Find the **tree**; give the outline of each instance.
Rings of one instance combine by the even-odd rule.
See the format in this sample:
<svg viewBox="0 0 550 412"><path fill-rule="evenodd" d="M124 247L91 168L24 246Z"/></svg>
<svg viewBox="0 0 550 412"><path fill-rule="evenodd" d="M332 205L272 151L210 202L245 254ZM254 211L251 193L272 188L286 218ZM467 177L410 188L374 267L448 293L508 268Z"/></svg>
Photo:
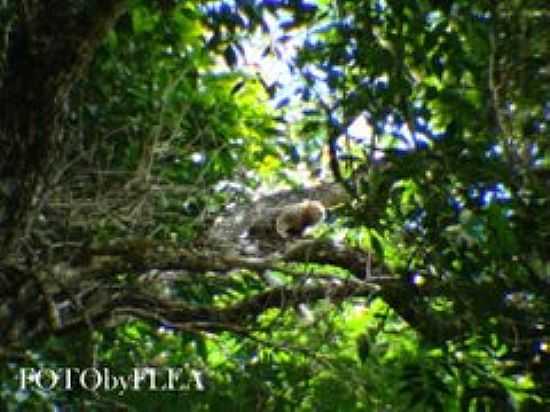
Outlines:
<svg viewBox="0 0 550 412"><path fill-rule="evenodd" d="M529 410L548 407L550 339L548 332L550 283L549 170L549 11L544 1L490 2L368 2L239 1L235 2L147 1L27 1L0 5L4 41L0 50L0 142L4 149L0 158L0 296L0 354L5 360L4 409L76 404L90 409L237 410ZM179 366L185 370L192 387L158 397L151 391L104 392L23 390L14 378L22 366L57 367L107 367L120 375L140 366ZM248 39L262 31L275 33L262 54L284 59L294 77L291 93L243 69ZM330 211L327 222L302 239L285 239L273 228L280 210L306 199L321 200ZM288 189L256 199L264 184L288 181L293 162L311 171L329 169L333 178L305 189L295 182ZM296 54L285 58L285 45L300 43ZM274 109L266 104L270 96L280 100ZM360 120L368 126L352 132Z"/></svg>

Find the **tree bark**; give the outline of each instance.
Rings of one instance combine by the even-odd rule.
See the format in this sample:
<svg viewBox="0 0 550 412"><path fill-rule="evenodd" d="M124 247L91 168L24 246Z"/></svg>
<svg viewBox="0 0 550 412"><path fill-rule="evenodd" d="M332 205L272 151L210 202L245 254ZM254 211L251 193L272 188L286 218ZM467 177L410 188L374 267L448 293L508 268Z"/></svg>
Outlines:
<svg viewBox="0 0 550 412"><path fill-rule="evenodd" d="M10 34L5 67L0 88L0 259L6 256L28 222L29 212L35 204L41 188L48 184L48 178L63 146L62 119L69 91L88 66L96 49L105 35L125 9L126 0L63 1L59 0L29 0L18 2L16 21Z"/></svg>

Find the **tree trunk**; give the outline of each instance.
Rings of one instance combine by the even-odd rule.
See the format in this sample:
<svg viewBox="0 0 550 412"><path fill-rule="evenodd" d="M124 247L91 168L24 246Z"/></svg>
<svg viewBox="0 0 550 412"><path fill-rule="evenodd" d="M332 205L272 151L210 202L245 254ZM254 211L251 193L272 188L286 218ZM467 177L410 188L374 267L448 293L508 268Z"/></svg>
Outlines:
<svg viewBox="0 0 550 412"><path fill-rule="evenodd" d="M5 69L0 80L0 259L6 256L28 223L29 213L37 202L40 189L48 185L48 178L64 144L61 126L68 93L73 85L89 64L98 45L121 13L125 10L125 0L62 1L58 0L30 0L18 2L16 20L9 36L8 48L5 57Z"/></svg>

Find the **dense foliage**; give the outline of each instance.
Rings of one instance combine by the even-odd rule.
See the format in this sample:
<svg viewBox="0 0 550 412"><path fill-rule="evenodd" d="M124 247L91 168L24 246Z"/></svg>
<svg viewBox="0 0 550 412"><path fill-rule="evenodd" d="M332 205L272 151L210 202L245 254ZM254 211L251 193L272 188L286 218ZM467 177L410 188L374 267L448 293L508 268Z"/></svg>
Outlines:
<svg viewBox="0 0 550 412"><path fill-rule="evenodd" d="M57 306L48 300L69 301L80 321L55 323L36 334L27 326L11 337L16 315L0 316L0 328L10 332L0 339L2 410L43 410L55 406L86 410L247 411L543 411L550 408L550 10L545 0L489 1L362 1L330 0L157 1L133 0L103 39L90 64L65 96L58 119L63 137L43 156L52 158L44 168L49 178L37 186L26 227L0 255L0 279L6 286L4 311L47 318L46 310L25 309L23 279L54 285L39 292L45 307ZM300 262L224 261L206 234L219 216L276 188L295 189L332 179L346 189L348 202L330 210L327 220L312 236L360 253L367 263L344 265L312 257ZM190 378L186 391L152 391L22 390L16 378L21 367L61 367L65 366L109 368L112 374L126 374L136 367L181 367ZM1 86L11 79L10 62L20 58L18 31L33 14L5 1L0 7L0 19L5 25L0 61ZM0 230L7 230L13 179L1 165ZM97 308L88 296L95 281L111 299ZM10 139L0 122L1 143ZM161 307L166 317L155 317L153 307ZM280 79L268 78L271 71L281 70ZM312 285L324 290L320 295L309 291ZM277 66L261 67L266 60ZM8 111L0 119L7 125Z"/></svg>

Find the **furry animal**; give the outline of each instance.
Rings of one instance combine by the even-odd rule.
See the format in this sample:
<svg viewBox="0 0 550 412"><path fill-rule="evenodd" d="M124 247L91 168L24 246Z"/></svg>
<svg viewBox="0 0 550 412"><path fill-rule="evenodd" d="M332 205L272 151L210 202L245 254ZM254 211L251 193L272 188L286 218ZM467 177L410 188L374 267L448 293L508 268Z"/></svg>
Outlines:
<svg viewBox="0 0 550 412"><path fill-rule="evenodd" d="M296 237L301 237L307 229L320 223L325 219L326 213L325 208L320 201L312 200L304 200L304 201L283 207L279 214L277 215L275 225L276 232L284 239Z"/></svg>

